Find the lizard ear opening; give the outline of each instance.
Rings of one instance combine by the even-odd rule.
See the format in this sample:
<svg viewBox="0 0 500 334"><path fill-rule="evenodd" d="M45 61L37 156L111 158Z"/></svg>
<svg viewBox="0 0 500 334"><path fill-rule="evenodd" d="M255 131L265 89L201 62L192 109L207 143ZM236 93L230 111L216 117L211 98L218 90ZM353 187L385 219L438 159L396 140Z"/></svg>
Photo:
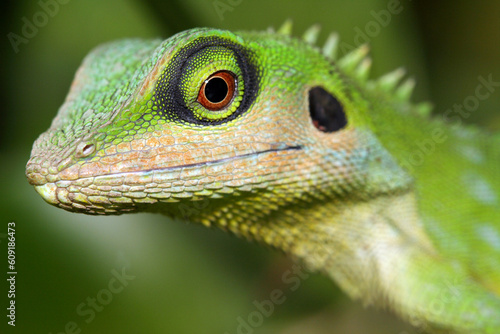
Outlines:
<svg viewBox="0 0 500 334"><path fill-rule="evenodd" d="M317 86L312 88L309 92L309 110L312 121L315 127L322 132L332 132L339 131L347 125L347 119L343 107L339 101L322 87Z"/></svg>

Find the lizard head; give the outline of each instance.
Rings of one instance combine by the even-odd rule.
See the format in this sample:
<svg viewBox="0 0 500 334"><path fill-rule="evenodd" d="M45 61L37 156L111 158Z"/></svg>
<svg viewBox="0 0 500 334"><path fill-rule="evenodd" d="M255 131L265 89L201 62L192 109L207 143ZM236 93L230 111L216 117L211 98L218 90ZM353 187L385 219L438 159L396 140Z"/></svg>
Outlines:
<svg viewBox="0 0 500 334"><path fill-rule="evenodd" d="M289 207L313 209L316 203L349 201L361 194L381 193L407 187L410 181L370 131L370 112L378 106L369 103L355 82L342 68L357 68L363 48L344 58L342 67L309 42L315 30L306 33L306 41L293 38L287 34L263 33L235 33L212 29L193 29L176 35L164 41L127 40L102 46L87 56L77 73L68 96L49 129L36 140L26 170L28 180L48 203L70 211L92 214L118 214L130 211L160 211L168 215L209 224L216 223L229 229L240 221L251 221L286 213Z"/></svg>
<svg viewBox="0 0 500 334"><path fill-rule="evenodd" d="M338 40L332 34L322 51L312 44L318 30L314 27L306 32L303 40L291 38L286 24L280 33L235 33L212 29L196 29L180 33L164 41L127 40L100 47L87 57L78 72L67 98L48 130L36 140L26 170L28 180L48 203L70 211L91 214L114 214L149 211L210 225L271 245L304 260L308 267L325 271L353 297L393 308L417 324L442 321L461 332L471 332L470 314L489 319L498 309L498 302L470 283L478 282L474 271L461 266L460 255L446 263L424 229L417 204L441 211L439 185L461 190L449 168L435 176L436 164L448 159L430 159L419 173L413 173L418 182L423 173L432 177L428 202L416 202L422 188L413 188L410 168L404 169L403 151L410 152L423 143L414 141L441 129L428 127L419 133L417 117L423 116L408 102L412 81L397 85L401 72L397 71L374 81L366 80L370 62L363 46L337 60L332 55ZM450 214L461 201L451 197L446 202L450 207L442 224L432 223L450 254L471 253L462 263L472 263L486 249L470 247L481 243L470 237L470 219L451 224ZM444 317L432 307L438 296L457 294L478 297L478 304L458 303L450 316ZM490 286L496 287L495 270L484 269ZM476 268L494 268L495 262L480 262ZM476 189L489 194L487 185ZM434 156L438 156L446 150L443 145Z"/></svg>

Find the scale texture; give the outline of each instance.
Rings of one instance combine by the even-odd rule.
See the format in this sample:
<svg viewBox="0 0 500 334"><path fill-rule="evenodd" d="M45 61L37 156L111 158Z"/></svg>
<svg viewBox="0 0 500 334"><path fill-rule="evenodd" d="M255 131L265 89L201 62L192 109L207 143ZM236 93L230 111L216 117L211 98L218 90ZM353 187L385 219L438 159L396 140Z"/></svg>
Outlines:
<svg viewBox="0 0 500 334"><path fill-rule="evenodd" d="M389 308L421 330L439 333L500 333L500 137L476 128L461 126L460 115L449 114L439 119L431 117L428 103L412 104L409 100L414 83L400 69L375 80L367 79L371 62L365 45L340 58L336 58L337 34L331 34L323 48L314 45L319 29L313 25L301 39L291 36L288 22L278 31L238 32L201 28L182 32L166 40L124 40L104 45L89 53L78 71L67 97L49 129L36 140L26 170L28 180L48 203L69 211L90 214L121 214L129 212L155 212L210 226L283 250L314 270L319 270L330 276L347 294L368 304ZM491 88L500 84L484 77L481 94L491 94Z"/></svg>

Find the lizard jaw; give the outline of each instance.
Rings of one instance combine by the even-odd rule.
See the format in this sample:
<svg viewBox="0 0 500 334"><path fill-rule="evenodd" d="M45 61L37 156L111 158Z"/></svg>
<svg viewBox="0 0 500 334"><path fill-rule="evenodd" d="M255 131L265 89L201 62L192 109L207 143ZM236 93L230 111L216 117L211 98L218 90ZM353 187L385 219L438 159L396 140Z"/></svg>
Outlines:
<svg viewBox="0 0 500 334"><path fill-rule="evenodd" d="M82 177L76 179L48 181L32 169L27 174L28 180L33 184L36 191L47 203L64 209L68 211L92 214L119 214L124 212L135 211L137 205L146 204L155 204L159 202L178 202L182 199L198 200L212 196L218 198L222 195L240 190L245 191L266 186L265 174L257 173L250 179L241 179L237 177L231 180L219 179L218 173L226 171L225 165L230 164L236 160L242 161L248 159L250 165L254 165L257 161L256 157L266 154L270 154L270 160L274 156L281 156L283 152L294 152L302 150L301 145L287 146L276 148L225 158L197 163L131 172L129 171ZM206 168L213 171L207 173L201 180L197 172L200 168Z"/></svg>

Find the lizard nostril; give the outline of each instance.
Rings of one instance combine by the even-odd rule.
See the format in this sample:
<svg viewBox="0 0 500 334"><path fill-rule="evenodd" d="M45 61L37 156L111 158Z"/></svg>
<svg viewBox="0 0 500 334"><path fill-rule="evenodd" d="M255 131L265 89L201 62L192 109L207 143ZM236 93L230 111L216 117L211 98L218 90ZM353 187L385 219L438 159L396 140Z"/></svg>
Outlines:
<svg viewBox="0 0 500 334"><path fill-rule="evenodd" d="M95 146L93 143L89 143L82 142L78 144L76 153L77 157L86 157L92 154L95 150Z"/></svg>
<svg viewBox="0 0 500 334"><path fill-rule="evenodd" d="M92 153L94 149L94 145L90 144L91 145L85 145L82 151L82 153L86 156Z"/></svg>

